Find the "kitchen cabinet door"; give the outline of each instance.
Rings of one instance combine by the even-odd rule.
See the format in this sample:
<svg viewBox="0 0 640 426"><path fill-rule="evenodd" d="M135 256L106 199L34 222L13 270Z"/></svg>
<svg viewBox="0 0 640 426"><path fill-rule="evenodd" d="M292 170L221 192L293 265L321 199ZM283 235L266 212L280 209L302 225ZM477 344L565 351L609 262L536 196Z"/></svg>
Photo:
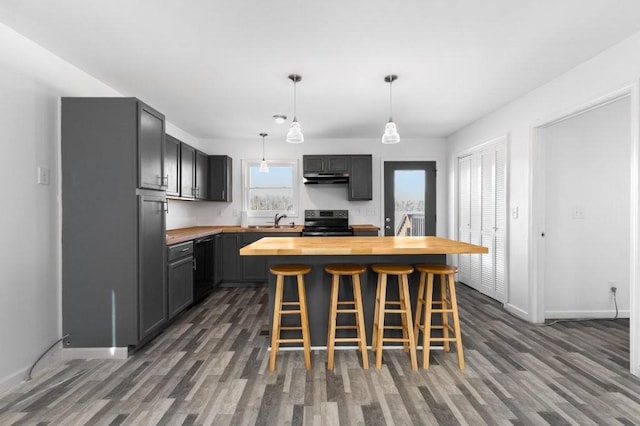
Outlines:
<svg viewBox="0 0 640 426"><path fill-rule="evenodd" d="M209 169L208 155L198 150L195 150L195 198L201 200L207 200L209 197L208 191Z"/></svg>
<svg viewBox="0 0 640 426"><path fill-rule="evenodd" d="M231 234L222 234L222 261L223 265L222 274L222 282L237 282L240 280L239 249L239 241L238 234L233 233Z"/></svg>
<svg viewBox="0 0 640 426"><path fill-rule="evenodd" d="M180 170L180 141L177 139L169 135L165 135L165 172L167 176L167 185L166 194L170 196L179 196L180 194L179 182L180 182L179 176Z"/></svg>
<svg viewBox="0 0 640 426"><path fill-rule="evenodd" d="M209 155L209 201L215 201L232 202L232 161L231 157L224 155Z"/></svg>
<svg viewBox="0 0 640 426"><path fill-rule="evenodd" d="M219 285L222 281L223 265L223 249L224 251L223 242L223 234L216 234L214 237L214 281L213 283L214 287Z"/></svg>
<svg viewBox="0 0 640 426"><path fill-rule="evenodd" d="M164 168L165 146L165 124L163 115L147 105L138 101L138 139L139 179L138 186L141 188L160 190L166 189L166 177Z"/></svg>
<svg viewBox="0 0 640 426"><path fill-rule="evenodd" d="M350 174L348 188L348 199L351 201L357 201L372 200L372 155L353 155L351 158Z"/></svg>
<svg viewBox="0 0 640 426"><path fill-rule="evenodd" d="M303 155L303 168L304 172L320 173L321 172L347 172L349 169L349 156L343 155Z"/></svg>
<svg viewBox="0 0 640 426"><path fill-rule="evenodd" d="M195 149L187 144L181 142L180 169L180 197L194 199L196 194L195 187L195 165L196 158Z"/></svg>
<svg viewBox="0 0 640 426"><path fill-rule="evenodd" d="M163 197L154 195L139 195L139 286L139 329L140 341L150 335L164 325L168 318L167 307L167 293L165 275L165 252L166 248L165 223L165 201Z"/></svg>
<svg viewBox="0 0 640 426"><path fill-rule="evenodd" d="M169 319L171 319L191 305L193 301L193 256L188 256L168 264L168 275L167 273L168 289Z"/></svg>
<svg viewBox="0 0 640 426"><path fill-rule="evenodd" d="M266 258L263 256L239 256L240 260L241 280L249 282L267 282L267 277ZM262 233L245 233L241 234L241 248L260 239L267 234Z"/></svg>

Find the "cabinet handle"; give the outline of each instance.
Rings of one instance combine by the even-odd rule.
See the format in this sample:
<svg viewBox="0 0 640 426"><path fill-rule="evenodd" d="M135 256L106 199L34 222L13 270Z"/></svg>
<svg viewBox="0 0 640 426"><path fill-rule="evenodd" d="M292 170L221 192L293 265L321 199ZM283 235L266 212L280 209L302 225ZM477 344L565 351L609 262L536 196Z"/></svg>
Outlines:
<svg viewBox="0 0 640 426"><path fill-rule="evenodd" d="M163 183L161 183L165 186L168 186L169 179L169 175L167 175L163 177Z"/></svg>
<svg viewBox="0 0 640 426"><path fill-rule="evenodd" d="M225 197L225 190L222 190L222 194L221 198L224 199Z"/></svg>
<svg viewBox="0 0 640 426"><path fill-rule="evenodd" d="M196 192L197 188L192 187L191 194L191 195L195 197L196 196Z"/></svg>
<svg viewBox="0 0 640 426"><path fill-rule="evenodd" d="M197 266L196 259L194 256L193 261L193 270L197 270Z"/></svg>
<svg viewBox="0 0 640 426"><path fill-rule="evenodd" d="M181 252L185 252L190 251L190 248L187 247L187 248L182 249Z"/></svg>
<svg viewBox="0 0 640 426"><path fill-rule="evenodd" d="M164 201L163 203L162 201L163 207L162 211L167 214L169 213L169 203L166 201Z"/></svg>

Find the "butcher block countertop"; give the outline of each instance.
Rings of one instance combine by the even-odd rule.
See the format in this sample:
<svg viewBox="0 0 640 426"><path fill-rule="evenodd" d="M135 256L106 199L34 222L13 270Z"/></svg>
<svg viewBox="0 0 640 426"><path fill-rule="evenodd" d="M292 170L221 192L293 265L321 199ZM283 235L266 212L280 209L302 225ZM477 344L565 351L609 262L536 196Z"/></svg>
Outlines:
<svg viewBox="0 0 640 426"><path fill-rule="evenodd" d="M274 255L278 256L295 255L380 255L447 254L488 253L488 249L485 247L438 237L428 236L430 237L281 237L277 238L265 237L240 249L240 255Z"/></svg>

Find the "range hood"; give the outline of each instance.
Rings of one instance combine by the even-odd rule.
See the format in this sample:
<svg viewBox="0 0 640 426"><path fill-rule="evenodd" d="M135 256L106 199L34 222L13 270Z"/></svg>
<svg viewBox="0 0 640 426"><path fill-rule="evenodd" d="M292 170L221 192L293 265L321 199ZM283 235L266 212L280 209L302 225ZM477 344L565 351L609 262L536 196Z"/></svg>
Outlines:
<svg viewBox="0 0 640 426"><path fill-rule="evenodd" d="M344 184L349 183L349 173L345 172L303 172L303 180L304 184Z"/></svg>

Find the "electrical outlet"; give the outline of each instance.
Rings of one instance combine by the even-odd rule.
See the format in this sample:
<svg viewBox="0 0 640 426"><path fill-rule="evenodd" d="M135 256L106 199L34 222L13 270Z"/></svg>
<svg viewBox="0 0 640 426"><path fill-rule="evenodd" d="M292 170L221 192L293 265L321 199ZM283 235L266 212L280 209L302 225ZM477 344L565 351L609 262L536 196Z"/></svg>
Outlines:
<svg viewBox="0 0 640 426"><path fill-rule="evenodd" d="M572 218L575 219L584 219L585 217L585 211L584 207L580 206L574 206L572 209Z"/></svg>
<svg viewBox="0 0 640 426"><path fill-rule="evenodd" d="M37 168L37 183L41 185L49 185L50 181L50 169L46 167L41 166Z"/></svg>
<svg viewBox="0 0 640 426"><path fill-rule="evenodd" d="M617 288L617 283L614 281L608 281L607 283L607 287L609 292L612 296L616 294Z"/></svg>

